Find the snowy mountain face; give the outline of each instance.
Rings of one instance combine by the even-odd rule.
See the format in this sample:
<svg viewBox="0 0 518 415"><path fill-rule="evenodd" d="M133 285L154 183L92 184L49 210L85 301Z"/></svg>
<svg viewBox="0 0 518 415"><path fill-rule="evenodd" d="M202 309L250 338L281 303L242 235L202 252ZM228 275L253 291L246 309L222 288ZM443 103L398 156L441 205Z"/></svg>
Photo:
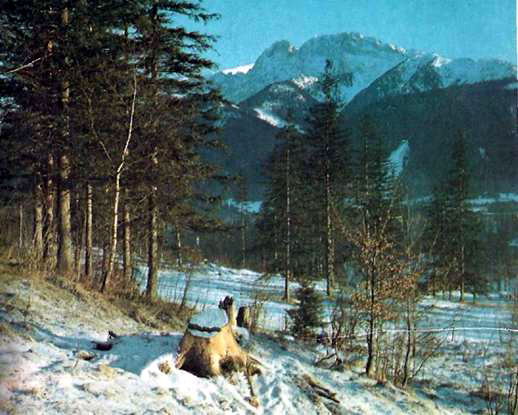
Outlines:
<svg viewBox="0 0 518 415"><path fill-rule="evenodd" d="M235 102L240 102L262 90L266 86L275 82L292 80L317 98L315 83L323 71L327 59L331 60L334 64L338 75L352 72L354 79L353 87L343 88L344 98L349 99L384 73L410 56L405 50L356 33L341 33L343 34L318 36L307 41L298 49L285 40L277 42L261 54L251 69L246 72L229 70L217 73L212 80L220 87L225 97Z"/></svg>
<svg viewBox="0 0 518 415"><path fill-rule="evenodd" d="M498 60L488 60L456 59L452 60L433 54L426 54L405 60L381 76L355 97L351 104L354 110L389 96L410 94L424 92L440 88L445 88L455 85L473 84L484 81L490 81L514 77L516 73L516 67L509 63Z"/></svg>
<svg viewBox="0 0 518 415"><path fill-rule="evenodd" d="M345 105L341 120L353 131L357 129L363 114L367 112L379 121L379 133L386 139L387 149L394 152L394 173L411 180L420 191L426 193L437 175L447 167L443 155L445 146L444 137L449 137L449 130L436 120L448 120L458 129L467 131L475 148L483 147L486 151L484 168L489 169L494 191L514 191L518 170L507 162L509 158L503 148L513 148L516 131L516 66L499 60L448 59L435 54L406 50L357 33L343 33L314 37L298 48L286 41L277 42L263 52L254 63L222 71L213 76L212 80L233 104L224 107L220 123L222 140L234 156L232 161L221 160L225 170L232 174L244 174L260 200L263 188L262 166L273 150L279 129L286 125L289 114L297 127L303 132L308 114L321 97L318 80L324 70L326 60L332 60L336 76L352 73L353 85L340 90ZM408 139L407 146L400 146L403 138ZM503 187L498 183L509 183Z"/></svg>
<svg viewBox="0 0 518 415"><path fill-rule="evenodd" d="M258 117L264 120L274 126L281 128L286 125L288 119L291 118L291 122L298 124L302 124L306 115L309 111L317 102L300 84L293 81L287 81L283 82L276 82L269 85L256 94L240 103L240 108L254 111Z"/></svg>
<svg viewBox="0 0 518 415"><path fill-rule="evenodd" d="M292 80L315 98L319 98L316 81L323 72L326 60L331 60L334 64L337 75L353 73L353 86L342 88L342 98L347 102L369 86L369 93L372 97L421 92L461 84L500 79L515 76L517 67L507 62L496 60L449 59L433 54L427 54L403 49L357 33L342 33L334 35L325 35L311 38L298 49L285 40L275 43L261 54L254 64L219 72L213 77L213 81L220 87L225 97L235 102L243 101L273 83Z"/></svg>

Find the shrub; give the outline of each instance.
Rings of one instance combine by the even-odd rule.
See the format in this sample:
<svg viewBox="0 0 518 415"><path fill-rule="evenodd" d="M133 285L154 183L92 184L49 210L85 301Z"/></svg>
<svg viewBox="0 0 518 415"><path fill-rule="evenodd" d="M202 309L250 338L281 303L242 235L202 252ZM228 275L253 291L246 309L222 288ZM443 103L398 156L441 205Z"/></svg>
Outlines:
<svg viewBox="0 0 518 415"><path fill-rule="evenodd" d="M298 307L287 311L291 321L291 332L295 337L302 338L314 335L313 334L315 329L322 326L322 316L323 312L322 299L321 295L311 286L305 284L296 291L296 297L298 301Z"/></svg>

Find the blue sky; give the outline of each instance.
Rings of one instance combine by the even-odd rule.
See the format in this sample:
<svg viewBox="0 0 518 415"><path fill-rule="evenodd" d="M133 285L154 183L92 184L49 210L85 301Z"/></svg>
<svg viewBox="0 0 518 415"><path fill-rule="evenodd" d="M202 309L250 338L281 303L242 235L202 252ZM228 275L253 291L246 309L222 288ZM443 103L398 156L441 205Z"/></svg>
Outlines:
<svg viewBox="0 0 518 415"><path fill-rule="evenodd" d="M516 0L205 0L204 5L209 11L220 13L221 19L199 29L206 33L220 36L214 51L209 55L222 69L254 62L261 52L277 40L286 39L298 47L306 40L316 35L353 31L376 37L383 41L393 43L404 48L435 52L447 57L496 58L516 62Z"/></svg>

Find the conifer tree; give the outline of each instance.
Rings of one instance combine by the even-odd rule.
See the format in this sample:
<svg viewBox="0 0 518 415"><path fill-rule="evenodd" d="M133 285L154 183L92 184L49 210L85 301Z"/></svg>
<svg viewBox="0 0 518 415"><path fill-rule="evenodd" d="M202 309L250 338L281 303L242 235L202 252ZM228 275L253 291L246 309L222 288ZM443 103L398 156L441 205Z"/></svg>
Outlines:
<svg viewBox="0 0 518 415"><path fill-rule="evenodd" d="M307 136L309 150L308 164L306 168L312 195L311 200L307 201L314 206L314 220L318 222L321 234L323 262L322 272L327 283L327 296L331 295L335 282L335 251L336 247L335 234L335 217L346 194L347 187L350 183L350 170L346 134L340 125L339 114L341 109L339 87L344 82L351 83L351 78L339 79L333 72L333 65L331 61L327 61L320 83L323 101L312 108L308 122L309 126Z"/></svg>
<svg viewBox="0 0 518 415"><path fill-rule="evenodd" d="M405 260L405 249L402 245L403 235L400 202L398 193L395 188L387 153L371 119L364 118L361 128L361 146L355 173L354 206L354 225L350 231L343 225L344 231L352 245L355 271L360 277L361 284L352 296L356 308L361 310L366 328L366 340L368 355L366 366L366 372L369 376L373 375L378 338L378 334L384 323L394 311L395 304L404 291L405 284L409 289L414 281Z"/></svg>
<svg viewBox="0 0 518 415"><path fill-rule="evenodd" d="M294 336L301 338L304 338L315 334L314 332L317 328L322 327L323 311L322 297L314 287L305 283L296 291L296 297L298 301L298 306L294 309L288 310L288 314L292 321L291 330Z"/></svg>
<svg viewBox="0 0 518 415"><path fill-rule="evenodd" d="M289 123L276 135L279 140L265 169L269 182L268 191L262 206L258 226L260 233L261 244L266 247L265 251L272 259L269 268L270 272L281 272L285 278L284 299L290 301L289 284L297 267L300 271L303 254L301 246L303 242L301 230L304 225L303 212L305 201L305 196L303 192L304 180L303 168L304 148L303 138L294 125Z"/></svg>
<svg viewBox="0 0 518 415"><path fill-rule="evenodd" d="M426 210L427 222L423 237L423 248L425 253L429 259L430 271L428 279L428 287L434 296L438 289L446 289L446 276L449 272L447 229L448 219L446 213L446 196L440 186L436 186L433 191L430 203Z"/></svg>
<svg viewBox="0 0 518 415"><path fill-rule="evenodd" d="M140 55L138 66L145 76L141 82L144 93L142 97L144 102L142 115L137 121L140 140L147 143L135 168L142 174L143 191L148 195L148 281L146 292L149 298L155 298L160 257L159 242L161 224L167 212L175 212L175 206L184 205L186 200L192 201L192 205L204 203L208 200L197 191L195 185L214 177L216 171L199 157L199 149L210 144L207 139L214 129L213 124L216 103L220 101L219 95L209 87L202 75L202 70L212 67L213 63L200 55L212 45L213 37L170 24L176 16L182 16L197 21L208 21L218 16L206 12L199 2L172 0L163 1L143 0L140 15L136 22L135 37Z"/></svg>
<svg viewBox="0 0 518 415"><path fill-rule="evenodd" d="M485 290L485 283L482 276L484 254L480 242L480 222L476 215L469 207L470 185L470 175L466 152L466 141L463 132L458 132L453 143L452 154L453 165L449 173L444 189L446 196L446 209L447 225L446 231L447 239L447 249L445 255L452 269L449 275L455 285L460 291L460 301L464 300L466 285L475 292Z"/></svg>

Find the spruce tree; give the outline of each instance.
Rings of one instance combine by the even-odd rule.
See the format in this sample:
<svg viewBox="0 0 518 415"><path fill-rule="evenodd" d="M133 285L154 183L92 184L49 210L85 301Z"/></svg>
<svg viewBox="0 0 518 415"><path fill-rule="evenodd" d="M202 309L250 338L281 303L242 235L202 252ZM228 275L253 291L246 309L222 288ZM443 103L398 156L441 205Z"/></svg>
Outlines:
<svg viewBox="0 0 518 415"><path fill-rule="evenodd" d="M288 314L292 321L291 331L295 337L302 338L306 338L315 334L315 330L323 326L323 312L322 297L314 287L305 283L296 291L296 297L298 301L297 307L288 311Z"/></svg>
<svg viewBox="0 0 518 415"><path fill-rule="evenodd" d="M272 272L281 272L284 276L285 281L284 290L284 300L290 301L289 284L293 278L295 271L299 272L298 277L302 277L305 272L301 270L306 253L302 247L303 240L301 232L306 218L304 212L305 201L303 165L304 155L304 139L293 124L289 123L277 134L278 142L265 168L268 180L268 190L261 208L260 217L257 225L260 233L259 237L264 251L271 259L268 270Z"/></svg>
<svg viewBox="0 0 518 415"><path fill-rule="evenodd" d="M480 222L477 216L470 208L468 199L470 195L470 171L467 159L466 140L463 132L457 132L452 148L452 166L445 184L447 226L446 230L448 251L444 254L451 265L452 271L449 275L460 292L460 301L464 300L465 288L469 287L473 292L485 291L485 283L482 276L484 254L480 242Z"/></svg>
<svg viewBox="0 0 518 415"><path fill-rule="evenodd" d="M348 149L347 136L341 125L339 116L341 107L339 88L344 81L350 83L351 79L339 79L333 72L333 65L331 61L326 61L325 70L320 80L320 86L323 97L323 101L312 108L308 121L308 128L307 135L309 156L306 171L308 175L308 183L311 188L311 199L306 201L313 209L314 220L318 223L322 245L322 253L323 259L322 272L327 284L327 296L331 295L335 282L336 237L335 232L336 216L340 209L347 192L347 188L350 183L350 167L348 157Z"/></svg>
<svg viewBox="0 0 518 415"><path fill-rule="evenodd" d="M199 184L215 176L215 170L199 157L200 149L211 144L209 138L214 129L215 108L220 99L219 95L211 89L202 74L202 70L211 68L214 63L202 57L202 53L210 48L214 39L207 35L170 24L175 18L180 16L197 21L208 21L218 16L209 13L202 7L200 2L172 0L161 1L143 0L139 16L135 23L135 38L139 54L138 69L144 76L141 82L143 89L143 112L136 122L140 140L146 144L134 168L141 173L140 182L148 200L148 281L146 292L149 298L156 297L160 247L161 223L168 214L183 210L180 206L186 207L187 203L192 207L185 225L196 226L203 225L199 207L204 206L212 200L201 193ZM186 218L178 217L172 223L178 223Z"/></svg>

